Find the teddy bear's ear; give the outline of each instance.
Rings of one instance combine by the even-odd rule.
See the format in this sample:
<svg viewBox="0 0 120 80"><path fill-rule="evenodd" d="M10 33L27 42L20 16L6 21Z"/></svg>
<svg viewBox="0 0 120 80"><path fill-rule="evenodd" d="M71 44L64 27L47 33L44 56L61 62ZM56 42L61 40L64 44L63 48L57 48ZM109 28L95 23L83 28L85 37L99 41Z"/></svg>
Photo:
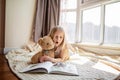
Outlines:
<svg viewBox="0 0 120 80"><path fill-rule="evenodd" d="M38 41L39 44L41 45L43 41L43 38L40 38Z"/></svg>

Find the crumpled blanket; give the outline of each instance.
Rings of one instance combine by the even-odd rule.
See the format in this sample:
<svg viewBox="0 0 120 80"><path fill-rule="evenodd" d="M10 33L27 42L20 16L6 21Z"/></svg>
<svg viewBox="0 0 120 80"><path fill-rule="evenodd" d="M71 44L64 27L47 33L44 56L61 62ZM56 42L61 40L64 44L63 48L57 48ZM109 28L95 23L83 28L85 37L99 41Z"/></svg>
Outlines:
<svg viewBox="0 0 120 80"><path fill-rule="evenodd" d="M80 56L76 54L71 56L70 58L71 59L66 62L69 62L77 66L77 71L78 69L79 76L69 76L65 75L49 74L35 73L31 74L33 73L20 73L19 71L30 64L29 61L30 63L31 57L39 50L30 51L23 49L15 49L17 50L13 50L9 52L5 55L7 59L11 69L17 76L23 80L113 80L118 76L120 72L116 70L111 67L104 64L99 61L100 60L93 61L86 57Z"/></svg>

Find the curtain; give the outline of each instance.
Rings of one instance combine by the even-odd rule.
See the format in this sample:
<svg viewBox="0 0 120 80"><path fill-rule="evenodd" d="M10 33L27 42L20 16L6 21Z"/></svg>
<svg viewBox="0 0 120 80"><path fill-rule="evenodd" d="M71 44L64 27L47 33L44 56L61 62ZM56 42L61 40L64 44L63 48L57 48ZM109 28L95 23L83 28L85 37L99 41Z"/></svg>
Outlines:
<svg viewBox="0 0 120 80"><path fill-rule="evenodd" d="M36 43L37 42L39 38L44 36L48 34L51 28L58 25L59 24L59 20L60 6L60 0L37 0L36 14L35 17L34 27L33 31L34 29L33 34L33 39Z"/></svg>

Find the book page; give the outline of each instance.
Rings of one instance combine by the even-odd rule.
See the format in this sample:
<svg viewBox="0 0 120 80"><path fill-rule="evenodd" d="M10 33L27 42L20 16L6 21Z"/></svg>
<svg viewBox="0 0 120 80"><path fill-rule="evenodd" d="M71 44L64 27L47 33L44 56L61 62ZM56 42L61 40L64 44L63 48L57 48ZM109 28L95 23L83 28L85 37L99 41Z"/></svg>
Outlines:
<svg viewBox="0 0 120 80"><path fill-rule="evenodd" d="M42 63L32 64L28 65L27 67L20 71L21 72L30 72L28 71L33 72L44 72L48 73L50 69L53 65L53 63L48 61Z"/></svg>
<svg viewBox="0 0 120 80"><path fill-rule="evenodd" d="M76 75L77 77L78 74L76 66L72 64L68 63L59 63L57 64L53 66L52 65L51 72L49 73L54 73L55 75L55 73L59 74L68 75Z"/></svg>

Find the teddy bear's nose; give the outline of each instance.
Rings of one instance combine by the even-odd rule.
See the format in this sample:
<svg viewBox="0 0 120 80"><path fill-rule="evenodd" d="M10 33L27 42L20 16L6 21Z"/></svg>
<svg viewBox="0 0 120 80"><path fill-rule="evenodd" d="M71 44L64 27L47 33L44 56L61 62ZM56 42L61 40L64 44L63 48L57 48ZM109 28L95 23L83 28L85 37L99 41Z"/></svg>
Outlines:
<svg viewBox="0 0 120 80"><path fill-rule="evenodd" d="M49 43L46 44L49 45Z"/></svg>

